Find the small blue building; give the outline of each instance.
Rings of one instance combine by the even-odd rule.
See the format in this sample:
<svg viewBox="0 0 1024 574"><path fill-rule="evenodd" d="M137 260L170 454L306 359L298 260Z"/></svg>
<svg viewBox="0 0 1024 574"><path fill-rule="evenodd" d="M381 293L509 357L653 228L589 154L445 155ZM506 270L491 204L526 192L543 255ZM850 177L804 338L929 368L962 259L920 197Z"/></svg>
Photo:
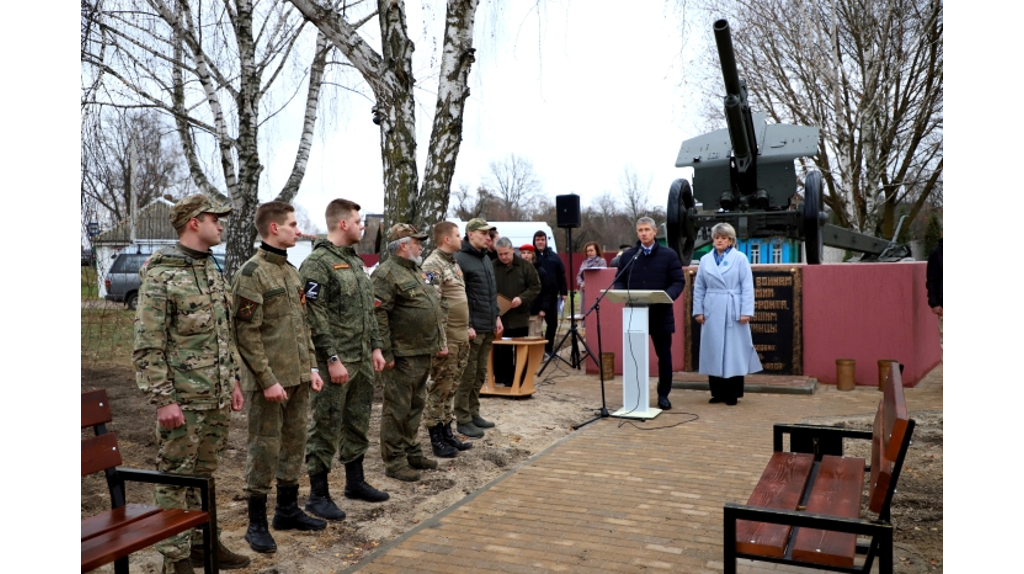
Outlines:
<svg viewBox="0 0 1024 574"><path fill-rule="evenodd" d="M759 238L739 239L736 247L745 254L750 264L775 264L800 263L801 252L799 240L780 237L772 237L768 238ZM702 256L711 250L713 247L710 243L694 251L694 260L698 260Z"/></svg>

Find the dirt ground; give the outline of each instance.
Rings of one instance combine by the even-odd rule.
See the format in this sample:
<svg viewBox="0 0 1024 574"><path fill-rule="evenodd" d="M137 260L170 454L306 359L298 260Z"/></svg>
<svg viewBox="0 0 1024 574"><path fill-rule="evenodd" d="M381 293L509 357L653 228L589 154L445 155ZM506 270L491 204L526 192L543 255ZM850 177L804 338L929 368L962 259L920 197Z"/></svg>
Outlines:
<svg viewBox="0 0 1024 574"><path fill-rule="evenodd" d="M344 468L335 468L329 476L333 494L348 517L318 533L272 532L278 545L277 554L261 555L250 552L243 537L247 524L245 499L243 495L246 424L244 413L233 413L229 443L217 475L219 521L226 545L253 557L250 567L237 572L266 574L339 571L471 493L571 432L570 426L588 419L593 411L591 401L563 391L554 384L528 400L485 399L483 414L500 424L474 443L475 447L453 459L442 459L439 470L426 472L420 482L406 483L385 477L378 446L373 440L365 462L367 481L391 494L391 500L377 505L343 498ZM893 509L899 573L942 572L943 485L942 480L942 412L916 416L918 425ZM133 373L128 367L89 368L82 362L82 390L106 388L113 410L112 430L117 432L126 467L154 468L157 447L153 411L135 385ZM82 518L108 508L109 498L101 475L81 479ZM131 555L131 572L160 573L161 557L151 548ZM151 502L152 488L133 486L129 493L130 501ZM870 428L870 418L837 420L828 422L859 428ZM377 438L380 412L378 395L371 420L370 437ZM300 505L308 494L308 480L300 479ZM421 441L429 449L429 439L423 430ZM110 565L97 572L113 572ZM515 428L515 433L501 431Z"/></svg>

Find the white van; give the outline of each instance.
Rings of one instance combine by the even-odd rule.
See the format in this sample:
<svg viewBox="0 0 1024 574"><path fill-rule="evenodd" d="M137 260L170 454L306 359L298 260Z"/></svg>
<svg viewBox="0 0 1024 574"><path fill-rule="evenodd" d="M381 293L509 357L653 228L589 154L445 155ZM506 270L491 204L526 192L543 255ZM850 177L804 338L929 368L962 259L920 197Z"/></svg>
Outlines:
<svg viewBox="0 0 1024 574"><path fill-rule="evenodd" d="M552 251L557 252L557 239L549 225L542 221L488 221L489 224L494 226L501 237L508 237L515 249L524 244L533 244L534 232L543 231L547 234L547 245ZM465 227L467 222L453 219L449 220L457 224L461 234L465 236Z"/></svg>

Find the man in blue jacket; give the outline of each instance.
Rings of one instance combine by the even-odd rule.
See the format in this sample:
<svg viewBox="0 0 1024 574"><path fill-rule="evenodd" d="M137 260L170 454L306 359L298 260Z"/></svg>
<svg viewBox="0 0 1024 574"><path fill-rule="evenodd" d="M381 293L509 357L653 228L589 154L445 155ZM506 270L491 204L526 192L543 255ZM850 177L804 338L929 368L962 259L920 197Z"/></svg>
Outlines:
<svg viewBox="0 0 1024 574"><path fill-rule="evenodd" d="M648 217L641 217L637 223L638 244L622 254L619 263L619 275L614 284L614 289L653 290L663 290L675 301L684 290L685 279L679 257L673 250L656 244L656 226L654 220ZM668 398L672 380L672 335L675 330L673 306L668 304L656 304L649 307L649 331L658 359L658 407L664 410L672 409Z"/></svg>

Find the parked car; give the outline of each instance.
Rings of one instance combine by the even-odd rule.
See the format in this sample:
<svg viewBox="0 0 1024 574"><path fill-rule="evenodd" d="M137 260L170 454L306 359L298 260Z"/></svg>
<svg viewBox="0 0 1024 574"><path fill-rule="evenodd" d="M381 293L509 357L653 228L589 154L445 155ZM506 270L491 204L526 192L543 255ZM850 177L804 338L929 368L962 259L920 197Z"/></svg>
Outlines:
<svg viewBox="0 0 1024 574"><path fill-rule="evenodd" d="M112 301L125 303L126 307L132 310L137 309L138 292L141 282L139 270L152 254L144 253L121 253L116 257L107 274L105 281L106 299ZM222 269L224 265L224 256L219 254L214 256Z"/></svg>

